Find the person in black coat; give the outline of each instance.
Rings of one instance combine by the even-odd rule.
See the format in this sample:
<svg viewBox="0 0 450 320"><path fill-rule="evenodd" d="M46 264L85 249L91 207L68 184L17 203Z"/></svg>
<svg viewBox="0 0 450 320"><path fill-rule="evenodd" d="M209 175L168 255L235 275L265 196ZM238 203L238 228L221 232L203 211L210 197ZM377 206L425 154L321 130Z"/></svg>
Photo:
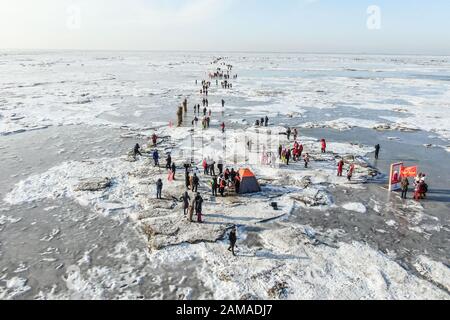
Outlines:
<svg viewBox="0 0 450 320"><path fill-rule="evenodd" d="M236 255L234 250L236 245L237 240L237 236L236 232L237 232L235 225L230 232L229 237L230 247L229 245L228 251L231 251L234 257Z"/></svg>
<svg viewBox="0 0 450 320"><path fill-rule="evenodd" d="M289 165L289 162L291 158L291 151L289 148L286 153L286 164Z"/></svg>
<svg viewBox="0 0 450 320"><path fill-rule="evenodd" d="M185 174L185 184L187 189L190 189L190 175L188 171L186 171Z"/></svg>
<svg viewBox="0 0 450 320"><path fill-rule="evenodd" d="M163 184L161 179L158 179L158 180L156 184L157 190L157 199L162 199L162 194Z"/></svg>
<svg viewBox="0 0 450 320"><path fill-rule="evenodd" d="M377 160L379 159L379 155L381 147L378 143L375 147L375 159Z"/></svg>
<svg viewBox="0 0 450 320"><path fill-rule="evenodd" d="M136 144L133 150L133 155L135 159L138 156L136 155L142 156L142 155L140 151L140 145L138 144Z"/></svg>
<svg viewBox="0 0 450 320"><path fill-rule="evenodd" d="M203 199L199 193L197 193L197 195L194 200L195 209L197 217L197 221L200 223L202 223L203 222L202 217L203 214L202 209L202 205L204 200Z"/></svg>
<svg viewBox="0 0 450 320"><path fill-rule="evenodd" d="M198 176L195 174L194 173L193 180L193 190L191 191L196 192L198 191L198 187L200 182Z"/></svg>
<svg viewBox="0 0 450 320"><path fill-rule="evenodd" d="M170 170L172 166L172 159L170 154L168 154L166 161L166 169L169 169Z"/></svg>
<svg viewBox="0 0 450 320"><path fill-rule="evenodd" d="M173 174L173 180L175 180L176 168L176 164L174 163L172 163L171 170Z"/></svg>

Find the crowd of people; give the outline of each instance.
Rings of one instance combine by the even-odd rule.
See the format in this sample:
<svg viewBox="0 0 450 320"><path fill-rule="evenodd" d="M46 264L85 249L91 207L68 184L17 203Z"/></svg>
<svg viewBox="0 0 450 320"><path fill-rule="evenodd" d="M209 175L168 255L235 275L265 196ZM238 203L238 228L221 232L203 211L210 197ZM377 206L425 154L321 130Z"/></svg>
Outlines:
<svg viewBox="0 0 450 320"><path fill-rule="evenodd" d="M239 172L234 169L224 168L223 160L216 162L210 159L204 159L201 165L203 169L203 176L196 166L185 164L185 185L186 189L180 200L183 204L183 212L189 222L193 222L196 215L196 222L203 223L204 219L203 206L204 200L199 191L201 178L210 182L203 185L209 188L213 197L219 196L224 197L229 194L239 194L242 181ZM268 151L263 149L260 162L264 165L277 165L277 161L288 166L293 163L304 162L304 168L308 168L311 160L309 152L305 152L305 146L298 140L298 130L294 128L287 128L286 135L290 145L284 146L280 144L278 148L278 159L276 152ZM192 125L196 128L201 117L201 124L203 129L209 129L211 124L212 111L209 107L210 102L208 96L211 85L211 81L202 80L200 92L202 96L201 104L195 104ZM209 73L210 80L216 79L216 85L220 84L217 80L222 80L221 85L224 89L232 89L231 78L236 79L237 75L231 75L232 66L223 64L227 69L218 68L213 72ZM414 179L414 200L425 199L428 189L423 173ZM338 159L337 166L337 177L343 177L345 167L347 167L347 179L351 182L355 171L355 162L346 163L343 159ZM169 182L176 179L177 166L172 160L171 154L167 154L165 169L169 172ZM157 149L158 141L157 135L153 134L151 138L153 149L151 153L155 166L159 166L159 153ZM234 256L237 238L236 234L237 230L234 226L229 234L230 250ZM402 198L406 200L409 184L408 179L404 177L401 181ZM156 199L162 199L163 187L163 179L158 179L156 183ZM265 116L255 122L256 127L269 127L269 117ZM320 139L320 150L323 154L327 153L327 139ZM133 150L133 157L142 156L141 147L137 143ZM375 147L375 160L379 159L381 147L378 143ZM177 113L179 113L182 108L187 115L187 99L185 99ZM225 122L221 122L220 129L225 133ZM247 141L248 150L251 151L252 141ZM225 106L225 99L220 100L223 109Z"/></svg>
<svg viewBox="0 0 450 320"><path fill-rule="evenodd" d="M206 159L202 162L203 170L203 177L205 178L209 176L211 180L210 185L212 196L218 196L219 193L223 197L225 197L225 193L227 189L233 189L238 195L241 179L239 173L233 169L229 170L227 167L224 171L222 162L217 163L214 161L210 162ZM185 181L186 191L182 198L184 204L183 208L185 215L189 212L188 220L192 223L192 215L195 207L195 213L198 217L197 222L202 223L202 207L199 203L199 198L203 201L199 192L200 182L200 173L198 169L190 164L185 164ZM191 201L189 195L189 191L198 195ZM217 175L216 172L216 167L217 169Z"/></svg>
<svg viewBox="0 0 450 320"><path fill-rule="evenodd" d="M296 139L292 148L290 146L286 147L280 144L278 148L278 156L282 163L288 166L289 166L291 160L295 162L298 162L303 161L305 169L309 167L310 159L310 155L306 152L304 155L304 147L302 143L299 143Z"/></svg>

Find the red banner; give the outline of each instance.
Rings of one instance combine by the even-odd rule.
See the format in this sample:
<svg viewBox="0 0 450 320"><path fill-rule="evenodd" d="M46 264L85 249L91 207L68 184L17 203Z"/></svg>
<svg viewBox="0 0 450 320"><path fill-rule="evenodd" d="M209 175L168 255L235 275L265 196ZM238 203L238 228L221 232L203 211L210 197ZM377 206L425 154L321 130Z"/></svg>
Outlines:
<svg viewBox="0 0 450 320"><path fill-rule="evenodd" d="M404 177L416 177L418 172L418 167L416 166L412 167L402 167L401 172L401 176Z"/></svg>

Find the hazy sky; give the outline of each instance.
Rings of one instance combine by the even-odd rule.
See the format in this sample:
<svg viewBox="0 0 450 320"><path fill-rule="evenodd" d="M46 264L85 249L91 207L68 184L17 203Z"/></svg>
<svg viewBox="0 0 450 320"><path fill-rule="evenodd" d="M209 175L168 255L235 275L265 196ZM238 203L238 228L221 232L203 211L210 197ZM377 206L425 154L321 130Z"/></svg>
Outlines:
<svg viewBox="0 0 450 320"><path fill-rule="evenodd" d="M320 52L415 53L450 55L450 1L444 0L295 0L0 0L0 49L45 49L138 50L281 51Z"/></svg>

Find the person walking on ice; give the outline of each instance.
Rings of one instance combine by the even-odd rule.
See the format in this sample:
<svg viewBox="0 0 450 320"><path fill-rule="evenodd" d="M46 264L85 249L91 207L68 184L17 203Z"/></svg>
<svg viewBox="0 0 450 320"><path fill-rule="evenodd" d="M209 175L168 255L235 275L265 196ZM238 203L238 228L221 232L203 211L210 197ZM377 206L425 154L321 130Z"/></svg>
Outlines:
<svg viewBox="0 0 450 320"><path fill-rule="evenodd" d="M229 245L228 251L231 251L234 257L235 255L236 257L235 250L237 239L237 233L236 226L234 226L230 232L229 237L230 247Z"/></svg>
<svg viewBox="0 0 450 320"><path fill-rule="evenodd" d="M138 155L142 157L142 155L140 151L140 149L141 149L139 144L136 144L133 150L133 156L135 160L137 158L137 154Z"/></svg>

